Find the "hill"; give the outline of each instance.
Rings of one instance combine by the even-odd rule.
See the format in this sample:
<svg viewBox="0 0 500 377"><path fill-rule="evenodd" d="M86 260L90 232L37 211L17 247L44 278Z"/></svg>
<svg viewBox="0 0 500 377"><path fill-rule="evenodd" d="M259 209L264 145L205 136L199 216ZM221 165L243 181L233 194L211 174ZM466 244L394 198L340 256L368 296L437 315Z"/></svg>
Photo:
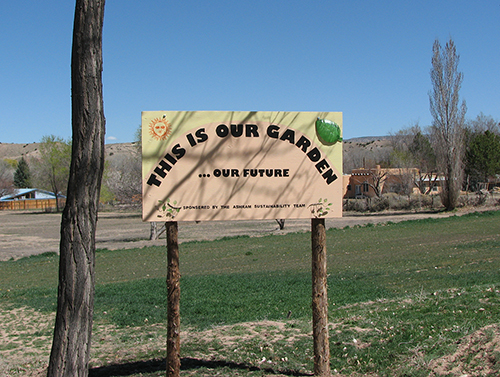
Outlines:
<svg viewBox="0 0 500 377"><path fill-rule="evenodd" d="M36 158L40 155L39 149L40 143L19 144L13 143L0 143L0 160L18 160L23 157L27 159ZM118 157L129 156L137 151L137 143L117 143L115 144L107 144L105 147L106 155L106 159L115 159Z"/></svg>
<svg viewBox="0 0 500 377"><path fill-rule="evenodd" d="M345 140L343 145L344 161L344 173L349 173L352 169L365 166L371 163L383 161L388 158L392 150L391 144L391 140L389 136L378 136L374 137L362 137ZM20 160L23 157L27 159L36 158L39 156L39 149L40 143L17 144L13 143L0 143L0 159ZM114 144L107 144L105 148L106 152L107 161L118 160L122 157L131 156L137 151L137 143L116 143Z"/></svg>
<svg viewBox="0 0 500 377"><path fill-rule="evenodd" d="M349 174L353 169L372 166L386 162L389 162L392 151L392 144L390 136L381 136L377 137L363 137L344 140L343 149L343 174Z"/></svg>

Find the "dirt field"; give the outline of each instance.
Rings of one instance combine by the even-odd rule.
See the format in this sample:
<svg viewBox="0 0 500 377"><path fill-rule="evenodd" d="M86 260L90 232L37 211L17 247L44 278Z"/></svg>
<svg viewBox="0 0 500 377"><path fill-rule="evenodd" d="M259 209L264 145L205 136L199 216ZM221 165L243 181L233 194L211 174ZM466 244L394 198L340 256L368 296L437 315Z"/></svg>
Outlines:
<svg viewBox="0 0 500 377"><path fill-rule="evenodd" d="M61 215L52 213L41 213L22 211L0 211L0 260L16 259L27 256L47 252L58 252ZM179 242L195 240L210 240L240 235L259 236L292 232L305 232L310 230L310 220L286 220L284 230L279 230L277 222L273 220L262 220L260 221L201 222L185 222L179 223ZM98 249L118 249L137 248L154 245L166 245L164 235L157 241L149 241L150 224L142 222L139 212L101 212L99 216L96 243ZM411 219L443 217L457 215L473 211L491 209L487 207L462 209L454 213L432 212L410 213L384 213L370 214L348 213L339 219L326 219L326 228L342 228L346 226L363 225L369 223L397 222Z"/></svg>
<svg viewBox="0 0 500 377"><path fill-rule="evenodd" d="M0 306L0 343L8 346L0 354L0 376L23 376L40 377L45 376L52 338L51 333L55 313L43 314L28 308L2 310ZM58 252L61 214L5 211L0 211L0 260L14 259L43 252ZM494 363L495 357L500 351L500 327L496 324L482 328L459 340L459 348L453 353L428 362L429 376L451 375L458 376L493 376L498 370ZM181 242L192 240L207 240L236 235L261 236L291 232L309 231L310 220L287 220L283 231L279 231L276 221L264 221L204 222L200 223L188 222L179 224L179 238ZM166 240L148 241L150 225L142 222L139 213L102 212L99 217L96 247L113 249L142 247L148 245L164 245ZM112 364L114 359L126 359L128 354L145 352L152 349L164 354L165 336L166 330L163 325L156 325L148 330L162 335L148 341L146 345L139 343L134 349L124 349L118 339L121 335L126 336L113 327L94 326L94 339L99 339L93 347L93 364ZM415 213L347 214L341 219L326 220L327 228L351 226L372 223L396 222L413 219L454 216L480 210L500 209L499 207L464 208L454 213ZM237 325L247 328L252 337L265 336L265 341L269 343L283 335L285 323L264 321ZM182 338L195 342L202 338L219 338L223 341L235 341L225 338L229 325L198 332L183 332ZM416 354L414 363L424 363L423 356ZM199 375L195 369L184 371L184 375ZM95 356L105 354L110 358L104 361ZM129 373L126 362L121 368ZM284 375L272 373L276 377ZM296 331L292 327L287 331ZM280 330L273 333L274 328Z"/></svg>

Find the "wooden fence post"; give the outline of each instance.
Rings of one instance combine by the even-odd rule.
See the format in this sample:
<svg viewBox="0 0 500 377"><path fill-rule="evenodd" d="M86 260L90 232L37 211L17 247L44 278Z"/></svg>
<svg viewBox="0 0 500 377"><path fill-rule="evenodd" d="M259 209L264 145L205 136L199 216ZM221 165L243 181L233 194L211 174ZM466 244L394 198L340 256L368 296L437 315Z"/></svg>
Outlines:
<svg viewBox="0 0 500 377"><path fill-rule="evenodd" d="M328 329L328 311L327 288L327 270L326 247L326 240L325 219L313 218L311 222L312 258L312 300L314 355L314 375L324 377L331 376L330 367L330 353Z"/></svg>
<svg viewBox="0 0 500 377"><path fill-rule="evenodd" d="M166 363L167 373L167 377L180 377L180 284L179 258L178 235L178 226L176 221L166 222L165 226L167 234L167 288L168 292L167 313L167 358Z"/></svg>

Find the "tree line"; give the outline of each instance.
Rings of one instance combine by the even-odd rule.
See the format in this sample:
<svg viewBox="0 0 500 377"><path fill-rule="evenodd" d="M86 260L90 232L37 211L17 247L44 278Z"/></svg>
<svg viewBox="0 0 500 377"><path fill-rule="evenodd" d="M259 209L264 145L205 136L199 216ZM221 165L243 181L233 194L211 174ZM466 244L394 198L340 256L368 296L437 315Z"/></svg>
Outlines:
<svg viewBox="0 0 500 377"><path fill-rule="evenodd" d="M379 152L370 152L369 157L362 151L350 152L345 158L352 168L380 166L384 168L400 168L401 184L390 190L402 195L409 195L415 187L422 195L428 195L439 183L444 171L440 166L436 150L440 149L440 141L433 126L422 127L417 123L400 130L390 136L390 146ZM5 195L11 193L14 188L23 188L34 187L66 195L71 151L71 142L52 135L42 137L40 144L40 157L27 159L23 157L17 161L2 161L4 169L0 169L0 194ZM485 188L490 177L494 177L500 174L500 126L498 121L481 113L474 119L464 121L462 145L462 160L463 178L461 188L466 191L475 192ZM106 161L100 195L100 203L113 204L141 204L141 169L140 140L130 154L112 157ZM374 191L379 186L386 177L374 173Z"/></svg>
<svg viewBox="0 0 500 377"><path fill-rule="evenodd" d="M38 149L39 155L35 157L22 157L18 160L2 160L0 164L0 196L11 194L15 189L30 188L38 188L62 195L66 195L70 168L72 142L53 135L46 135L40 140ZM140 203L141 197L141 160L140 151L138 147L129 155L111 158L105 162L105 166L100 194L100 203L123 203L127 204ZM57 210L63 210L58 206Z"/></svg>
<svg viewBox="0 0 500 377"><path fill-rule="evenodd" d="M500 174L500 127L498 121L481 113L474 119L466 121L462 131L462 142L454 148L453 158L461 158L455 180L461 182L459 188L465 191L478 191L487 187L488 179ZM436 129L432 126L422 128L417 124L399 130L391 138L392 151L389 157L389 161L382 161L378 163L388 167L405 169L412 168L418 169L417 174L409 183L408 188L417 187L421 194L429 194L433 187L438 184L437 180L446 173L446 159L438 154L443 147ZM423 183L431 181L431 185Z"/></svg>
<svg viewBox="0 0 500 377"><path fill-rule="evenodd" d="M481 113L474 119L465 120L466 108L465 101L460 101L459 93L464 75L458 71L459 56L454 42L450 39L443 48L436 39L433 47L431 75L432 90L429 92L430 110L433 120L431 125L422 128L418 123L403 128L390 136L391 146L388 151L370 155L371 167L378 165L384 168L400 168L402 172L412 170L412 174L401 174L402 182L395 190L401 194L410 194L415 187L423 194L429 194L438 183L442 188L442 202L447 209L455 208L460 190L477 191L487 186L488 178L500 175L500 121ZM0 195L11 193L14 188L35 187L66 195L69 174L71 151L71 141L53 135L43 136L40 142L40 156L29 160L22 158L18 161L2 161L0 165ZM103 203L141 204L141 161L140 150L141 144L140 127L135 135L137 148L131 155L106 160L99 200ZM345 159L351 168L367 167L363 151L358 151L356 155L348 155ZM383 181L383 176L376 176L374 182Z"/></svg>
<svg viewBox="0 0 500 377"><path fill-rule="evenodd" d="M429 194L438 184L441 188L441 200L447 211L456 208L461 189L467 191L477 191L488 187L489 178L497 178L500 174L500 123L492 117L481 113L474 119L465 120L467 108L464 100L460 101L459 94L464 75L458 70L459 58L454 41L450 38L443 48L437 39L433 45L432 66L430 73L432 88L429 95L432 124L422 129L418 123L402 129L391 136L391 152L369 154L370 164L366 165L366 156L348 156L351 169L353 160L358 162L358 167L371 168L371 180L367 184L372 187L377 196L381 197L381 185L387 177L387 171L372 169L378 165L384 168L400 168L400 184L392 190L400 194L409 195L415 187L423 194Z"/></svg>

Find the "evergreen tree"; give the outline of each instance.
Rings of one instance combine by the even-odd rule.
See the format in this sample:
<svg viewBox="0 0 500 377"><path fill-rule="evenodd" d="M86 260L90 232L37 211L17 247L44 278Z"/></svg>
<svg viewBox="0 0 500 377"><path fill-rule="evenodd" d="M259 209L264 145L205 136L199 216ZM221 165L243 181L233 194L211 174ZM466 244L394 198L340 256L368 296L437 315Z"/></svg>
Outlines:
<svg viewBox="0 0 500 377"><path fill-rule="evenodd" d="M14 174L14 186L17 188L29 188L31 185L31 176L28 164L24 158L23 156L20 161L18 163L17 168Z"/></svg>
<svg viewBox="0 0 500 377"><path fill-rule="evenodd" d="M489 177L500 174L500 136L487 130L483 133L474 135L471 140L466 155L466 164L465 171L468 177L469 183L472 189L478 189L480 183L487 183Z"/></svg>

